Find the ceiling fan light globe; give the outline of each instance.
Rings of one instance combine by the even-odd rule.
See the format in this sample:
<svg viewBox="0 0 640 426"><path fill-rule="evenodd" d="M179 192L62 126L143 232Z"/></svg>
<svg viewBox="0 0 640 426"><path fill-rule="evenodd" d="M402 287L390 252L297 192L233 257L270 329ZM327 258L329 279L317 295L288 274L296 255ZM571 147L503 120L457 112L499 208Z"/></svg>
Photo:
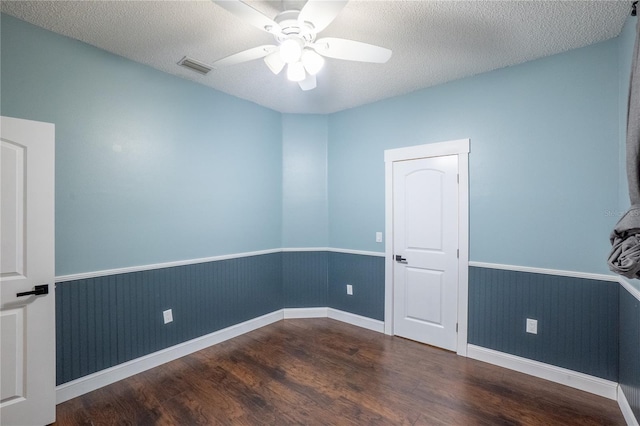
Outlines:
<svg viewBox="0 0 640 426"><path fill-rule="evenodd" d="M324 65L325 61L323 57L314 51L309 49L305 49L301 56L301 60L307 72L311 75L315 75L321 70Z"/></svg>
<svg viewBox="0 0 640 426"><path fill-rule="evenodd" d="M303 81L306 77L304 65L300 62L289 63L287 69L287 77L290 81L297 82Z"/></svg>
<svg viewBox="0 0 640 426"><path fill-rule="evenodd" d="M279 51L275 51L268 55L264 57L264 61L270 70L276 75L280 73L285 66L285 62L281 58Z"/></svg>
<svg viewBox="0 0 640 426"><path fill-rule="evenodd" d="M289 64L298 62L302 54L303 47L301 42L298 39L290 38L283 41L280 45L280 54L281 58L284 62Z"/></svg>

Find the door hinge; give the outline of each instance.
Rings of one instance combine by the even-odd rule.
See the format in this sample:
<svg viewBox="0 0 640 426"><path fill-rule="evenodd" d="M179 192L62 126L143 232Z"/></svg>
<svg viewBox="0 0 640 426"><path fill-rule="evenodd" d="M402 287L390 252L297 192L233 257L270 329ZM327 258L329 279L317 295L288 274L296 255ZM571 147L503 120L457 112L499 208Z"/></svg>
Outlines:
<svg viewBox="0 0 640 426"><path fill-rule="evenodd" d="M460 181L460 176L461 175L457 174L457 182L459 185Z"/></svg>
<svg viewBox="0 0 640 426"><path fill-rule="evenodd" d="M459 249L457 249L457 257L459 260Z"/></svg>
<svg viewBox="0 0 640 426"><path fill-rule="evenodd" d="M456 332L458 332L458 323L456 323Z"/></svg>

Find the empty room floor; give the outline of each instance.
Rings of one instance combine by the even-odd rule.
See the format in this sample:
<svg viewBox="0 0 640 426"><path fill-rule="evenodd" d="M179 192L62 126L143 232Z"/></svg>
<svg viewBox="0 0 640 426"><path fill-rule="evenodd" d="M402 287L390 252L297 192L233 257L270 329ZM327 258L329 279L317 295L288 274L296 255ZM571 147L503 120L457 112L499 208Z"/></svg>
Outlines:
<svg viewBox="0 0 640 426"><path fill-rule="evenodd" d="M56 425L98 425L121 424L144 425L200 425L223 424L236 425L289 424L370 425L625 425L624 419L616 402L581 391L454 354L443 350L396 337L392 337L329 319L291 319L278 322L139 374L58 405Z"/></svg>

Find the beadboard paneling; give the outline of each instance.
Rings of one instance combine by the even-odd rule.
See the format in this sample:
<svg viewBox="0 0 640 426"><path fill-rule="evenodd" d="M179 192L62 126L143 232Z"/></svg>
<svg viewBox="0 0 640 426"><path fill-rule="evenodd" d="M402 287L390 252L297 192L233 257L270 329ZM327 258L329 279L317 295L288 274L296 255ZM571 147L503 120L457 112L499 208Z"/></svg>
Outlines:
<svg viewBox="0 0 640 426"><path fill-rule="evenodd" d="M384 258L346 253L301 251L269 254L58 283L56 288L57 382L61 384L69 381L282 308L325 306L379 320L384 320ZM638 348L640 344L638 301L623 290L619 292L617 283L575 278L471 267L469 285L469 343L551 364L611 380L618 380L618 307L620 303L620 381L634 410L640 407ZM538 319L539 334L533 335L524 332L526 318ZM172 308L175 322L164 326L161 311ZM354 286L353 296L346 295L346 283Z"/></svg>
<svg viewBox="0 0 640 426"><path fill-rule="evenodd" d="M56 284L57 376L58 385L72 380L262 315L283 308L282 253L233 259L65 282ZM171 307L175 321L164 326L162 312Z"/></svg>
<svg viewBox="0 0 640 426"><path fill-rule="evenodd" d="M620 349L619 372L619 382L636 418L640 420L640 301L625 289L621 287L620 292Z"/></svg>
<svg viewBox="0 0 640 426"><path fill-rule="evenodd" d="M577 278L473 267L469 267L469 343L550 364L614 381L618 381L618 295L619 287L618 283ZM538 319L538 335L525 333L526 318Z"/></svg>
<svg viewBox="0 0 640 426"><path fill-rule="evenodd" d="M385 284L384 279L385 257L329 252L328 307L379 320L384 321L384 296ZM346 295L346 284L353 284L353 295Z"/></svg>
<svg viewBox="0 0 640 426"><path fill-rule="evenodd" d="M320 307L327 307L327 285L328 263L328 253L325 251L302 251L300 252L286 252L282 253L283 285L285 308Z"/></svg>

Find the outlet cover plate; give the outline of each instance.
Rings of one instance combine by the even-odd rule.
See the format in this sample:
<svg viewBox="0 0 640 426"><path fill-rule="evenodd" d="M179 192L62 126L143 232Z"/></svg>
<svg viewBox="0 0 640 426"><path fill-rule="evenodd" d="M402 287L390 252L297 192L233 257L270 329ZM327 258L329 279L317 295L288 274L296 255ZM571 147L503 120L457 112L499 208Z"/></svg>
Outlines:
<svg viewBox="0 0 640 426"><path fill-rule="evenodd" d="M383 239L382 234L382 232L376 232L376 241L377 243L381 243Z"/></svg>
<svg viewBox="0 0 640 426"><path fill-rule="evenodd" d="M353 295L353 286L351 284L347 284L347 294L349 295Z"/></svg>
<svg viewBox="0 0 640 426"><path fill-rule="evenodd" d="M533 334L537 334L537 320L533 319L527 318L526 323L526 332L529 333Z"/></svg>
<svg viewBox="0 0 640 426"><path fill-rule="evenodd" d="M168 309L168 310L163 311L163 314L164 324L167 324L173 321L172 309Z"/></svg>

